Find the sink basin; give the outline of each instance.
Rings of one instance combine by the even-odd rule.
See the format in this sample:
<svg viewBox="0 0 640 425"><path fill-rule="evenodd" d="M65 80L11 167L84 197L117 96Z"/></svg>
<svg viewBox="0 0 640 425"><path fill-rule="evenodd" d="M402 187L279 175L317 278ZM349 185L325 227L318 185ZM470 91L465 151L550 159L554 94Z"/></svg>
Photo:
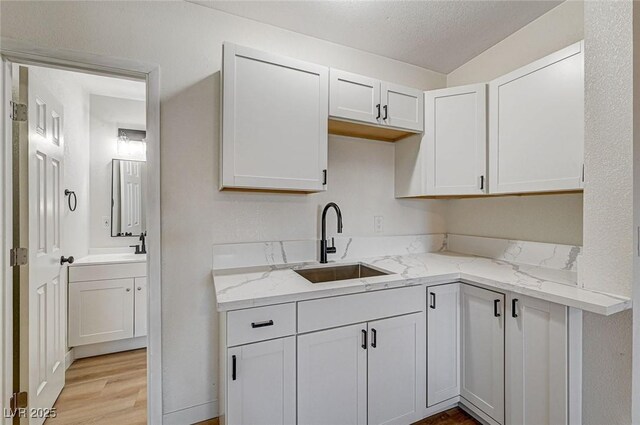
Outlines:
<svg viewBox="0 0 640 425"><path fill-rule="evenodd" d="M354 264L318 267L301 269L294 271L312 283L318 283L338 281L352 279L371 277L386 275L391 274L390 272L382 271L360 263Z"/></svg>

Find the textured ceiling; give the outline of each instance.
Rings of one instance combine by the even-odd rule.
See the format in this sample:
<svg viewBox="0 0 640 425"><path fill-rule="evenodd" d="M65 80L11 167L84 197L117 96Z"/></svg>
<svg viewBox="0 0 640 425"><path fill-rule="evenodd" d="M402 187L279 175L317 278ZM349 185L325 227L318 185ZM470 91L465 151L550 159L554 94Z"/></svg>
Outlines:
<svg viewBox="0 0 640 425"><path fill-rule="evenodd" d="M188 1L297 32L416 65L443 73L448 73L558 5L561 1L342 1L228 1L188 0Z"/></svg>

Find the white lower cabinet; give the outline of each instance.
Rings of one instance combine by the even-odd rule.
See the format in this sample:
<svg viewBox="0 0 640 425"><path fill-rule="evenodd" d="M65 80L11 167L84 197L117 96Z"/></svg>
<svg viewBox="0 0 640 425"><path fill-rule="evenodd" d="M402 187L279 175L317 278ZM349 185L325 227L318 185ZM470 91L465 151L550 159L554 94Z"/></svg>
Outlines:
<svg viewBox="0 0 640 425"><path fill-rule="evenodd" d="M375 425L408 424L420 419L423 411L425 366L424 359L424 329L422 312L404 316L396 317L302 335L298 337L298 420L300 424L363 424Z"/></svg>
<svg viewBox="0 0 640 425"><path fill-rule="evenodd" d="M69 347L128 338L132 338L134 334L134 279L110 279L87 282L73 282L69 284Z"/></svg>
<svg viewBox="0 0 640 425"><path fill-rule="evenodd" d="M504 377L504 294L469 285L463 284L461 290L461 347L462 351L461 374L461 396L499 424L504 424L505 384Z"/></svg>
<svg viewBox="0 0 640 425"><path fill-rule="evenodd" d="M366 346L367 330L366 323L362 323L298 336L298 423L306 425L347 424L367 425L367 351Z"/></svg>
<svg viewBox="0 0 640 425"><path fill-rule="evenodd" d="M226 425L292 425L296 423L296 350L295 337L282 338L235 347L227 349L228 393L226 421Z"/></svg>
<svg viewBox="0 0 640 425"><path fill-rule="evenodd" d="M444 401L460 395L460 283L451 283L427 288L427 301L428 305L427 312L427 406L430 407Z"/></svg>
<svg viewBox="0 0 640 425"><path fill-rule="evenodd" d="M507 315L506 380L507 384L506 407L507 423L515 425L561 425L567 423L568 376L567 345L567 307L555 303L511 293L507 307Z"/></svg>

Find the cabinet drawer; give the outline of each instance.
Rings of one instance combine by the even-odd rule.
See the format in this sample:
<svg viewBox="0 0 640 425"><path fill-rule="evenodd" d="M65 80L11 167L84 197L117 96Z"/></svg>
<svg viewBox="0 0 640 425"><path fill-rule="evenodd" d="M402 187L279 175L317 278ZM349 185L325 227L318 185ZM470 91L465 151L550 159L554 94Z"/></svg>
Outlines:
<svg viewBox="0 0 640 425"><path fill-rule="evenodd" d="M296 326L295 303L284 304L233 311L227 312L227 345L232 346L285 336L292 335L296 333Z"/></svg>
<svg viewBox="0 0 640 425"><path fill-rule="evenodd" d="M68 268L69 278L69 282L88 281L142 277L147 275L147 262L141 262L139 263L122 263L114 264L92 265L82 265L72 266Z"/></svg>
<svg viewBox="0 0 640 425"><path fill-rule="evenodd" d="M388 317L416 312L424 310L424 294L421 286L377 291L353 295L349 295L306 301L298 303L298 333L308 332Z"/></svg>

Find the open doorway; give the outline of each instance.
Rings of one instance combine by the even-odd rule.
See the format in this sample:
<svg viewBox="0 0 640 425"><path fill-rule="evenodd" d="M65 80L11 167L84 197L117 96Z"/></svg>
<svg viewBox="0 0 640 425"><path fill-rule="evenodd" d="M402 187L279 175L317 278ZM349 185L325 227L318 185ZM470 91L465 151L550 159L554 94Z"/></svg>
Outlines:
<svg viewBox="0 0 640 425"><path fill-rule="evenodd" d="M26 392L28 411L18 412L29 417L28 424L72 424L100 420L115 423L147 423L147 367L148 295L147 236L159 239L159 235L147 234L148 186L146 154L147 85L144 80L126 79L30 65L13 65L12 76L14 95L20 104L27 104L14 120L14 246L28 247L24 257L15 259L26 264L15 268L13 316L20 326L14 328L14 351L18 361L14 368L14 390Z"/></svg>

